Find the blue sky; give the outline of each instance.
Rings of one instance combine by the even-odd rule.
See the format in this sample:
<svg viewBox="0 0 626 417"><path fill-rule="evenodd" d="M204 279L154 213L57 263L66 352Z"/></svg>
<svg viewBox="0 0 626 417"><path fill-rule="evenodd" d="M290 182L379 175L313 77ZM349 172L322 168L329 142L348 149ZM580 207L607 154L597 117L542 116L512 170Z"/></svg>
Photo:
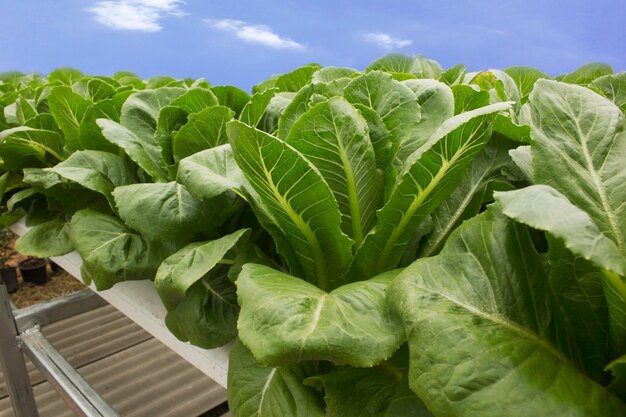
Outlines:
<svg viewBox="0 0 626 417"><path fill-rule="evenodd" d="M292 1L110 0L0 0L3 34L0 43L0 71L11 70L47 72L59 66L72 66L90 74L109 75L118 70L131 70L146 78L163 74L178 77L206 77L213 85L232 84L246 89L276 73L286 72L309 62L362 69L371 61L389 52L420 54L439 61L445 68L462 62L471 70L502 68L513 65L532 65L552 75L570 71L587 62L602 61L612 65L616 71L626 70L626 1L622 0L524 0L429 0L361 1L317 0L301 2Z"/></svg>

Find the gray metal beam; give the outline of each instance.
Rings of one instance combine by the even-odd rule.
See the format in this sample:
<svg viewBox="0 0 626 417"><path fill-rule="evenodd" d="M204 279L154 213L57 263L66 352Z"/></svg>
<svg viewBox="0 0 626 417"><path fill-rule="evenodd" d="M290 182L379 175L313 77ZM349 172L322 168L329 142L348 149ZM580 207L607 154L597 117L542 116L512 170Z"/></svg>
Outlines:
<svg viewBox="0 0 626 417"><path fill-rule="evenodd" d="M19 331L23 331L36 325L42 326L77 315L108 304L105 300L89 289L86 289L75 293L14 311L15 320Z"/></svg>
<svg viewBox="0 0 626 417"><path fill-rule="evenodd" d="M93 417L120 417L82 377L49 342L41 333L40 328L36 326L23 332L20 336L24 353L28 355L35 365L66 403L78 416Z"/></svg>
<svg viewBox="0 0 626 417"><path fill-rule="evenodd" d="M38 417L39 415L35 401L24 359L22 352L19 346L18 331L14 319L9 298L4 284L0 279L0 365L4 373L7 386L16 417Z"/></svg>

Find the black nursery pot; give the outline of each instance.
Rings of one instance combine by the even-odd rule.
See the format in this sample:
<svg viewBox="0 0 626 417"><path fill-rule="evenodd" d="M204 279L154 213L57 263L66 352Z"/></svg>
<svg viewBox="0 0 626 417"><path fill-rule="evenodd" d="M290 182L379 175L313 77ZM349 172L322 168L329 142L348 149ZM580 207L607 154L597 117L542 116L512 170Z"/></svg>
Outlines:
<svg viewBox="0 0 626 417"><path fill-rule="evenodd" d="M42 285L46 283L48 278L47 274L46 265L46 260L38 258L29 258L18 263L24 281L39 285Z"/></svg>
<svg viewBox="0 0 626 417"><path fill-rule="evenodd" d="M13 293L17 291L18 287L17 272L17 268L12 266L0 266L0 276L6 287L7 293Z"/></svg>
<svg viewBox="0 0 626 417"><path fill-rule="evenodd" d="M62 268L52 260L48 260L49 265L50 263L51 270L53 274L56 274L62 270Z"/></svg>

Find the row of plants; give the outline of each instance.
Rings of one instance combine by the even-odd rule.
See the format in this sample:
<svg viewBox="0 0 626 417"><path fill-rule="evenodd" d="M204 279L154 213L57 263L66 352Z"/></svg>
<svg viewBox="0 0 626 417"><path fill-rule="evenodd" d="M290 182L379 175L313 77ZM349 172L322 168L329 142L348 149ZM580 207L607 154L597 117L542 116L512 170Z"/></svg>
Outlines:
<svg viewBox="0 0 626 417"><path fill-rule="evenodd" d="M374 62L363 71L311 64L261 82L249 93L232 86L211 86L207 81L161 77L144 81L127 71L108 77L87 76L73 69L58 69L46 77L13 73L0 74L0 137L2 222L7 225L23 217L32 229L17 241L16 248L28 256L51 257L77 250L83 259L82 278L101 291L125 280L151 279L167 310L166 325L178 339L209 349L236 341L229 356L228 401L234 416L563 416L624 416L626 395L626 164L626 75L601 64L590 64L555 79L529 66L469 73L462 64L448 69L424 57L389 55Z"/></svg>

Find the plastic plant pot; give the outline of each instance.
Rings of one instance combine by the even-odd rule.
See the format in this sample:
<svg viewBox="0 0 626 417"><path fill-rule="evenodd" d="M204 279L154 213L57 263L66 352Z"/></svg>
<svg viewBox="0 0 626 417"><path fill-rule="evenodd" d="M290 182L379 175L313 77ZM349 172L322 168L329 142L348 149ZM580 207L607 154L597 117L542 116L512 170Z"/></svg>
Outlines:
<svg viewBox="0 0 626 417"><path fill-rule="evenodd" d="M60 266L53 261L48 259L48 262L50 265L52 273L55 274L59 273L62 269Z"/></svg>
<svg viewBox="0 0 626 417"><path fill-rule="evenodd" d="M48 279L46 267L46 260L39 258L29 258L19 262L19 268L21 272L23 280L37 285L44 285Z"/></svg>
<svg viewBox="0 0 626 417"><path fill-rule="evenodd" d="M0 266L0 276L6 287L7 293L12 293L16 292L18 288L17 271L17 267L6 265L2 265L4 266Z"/></svg>

